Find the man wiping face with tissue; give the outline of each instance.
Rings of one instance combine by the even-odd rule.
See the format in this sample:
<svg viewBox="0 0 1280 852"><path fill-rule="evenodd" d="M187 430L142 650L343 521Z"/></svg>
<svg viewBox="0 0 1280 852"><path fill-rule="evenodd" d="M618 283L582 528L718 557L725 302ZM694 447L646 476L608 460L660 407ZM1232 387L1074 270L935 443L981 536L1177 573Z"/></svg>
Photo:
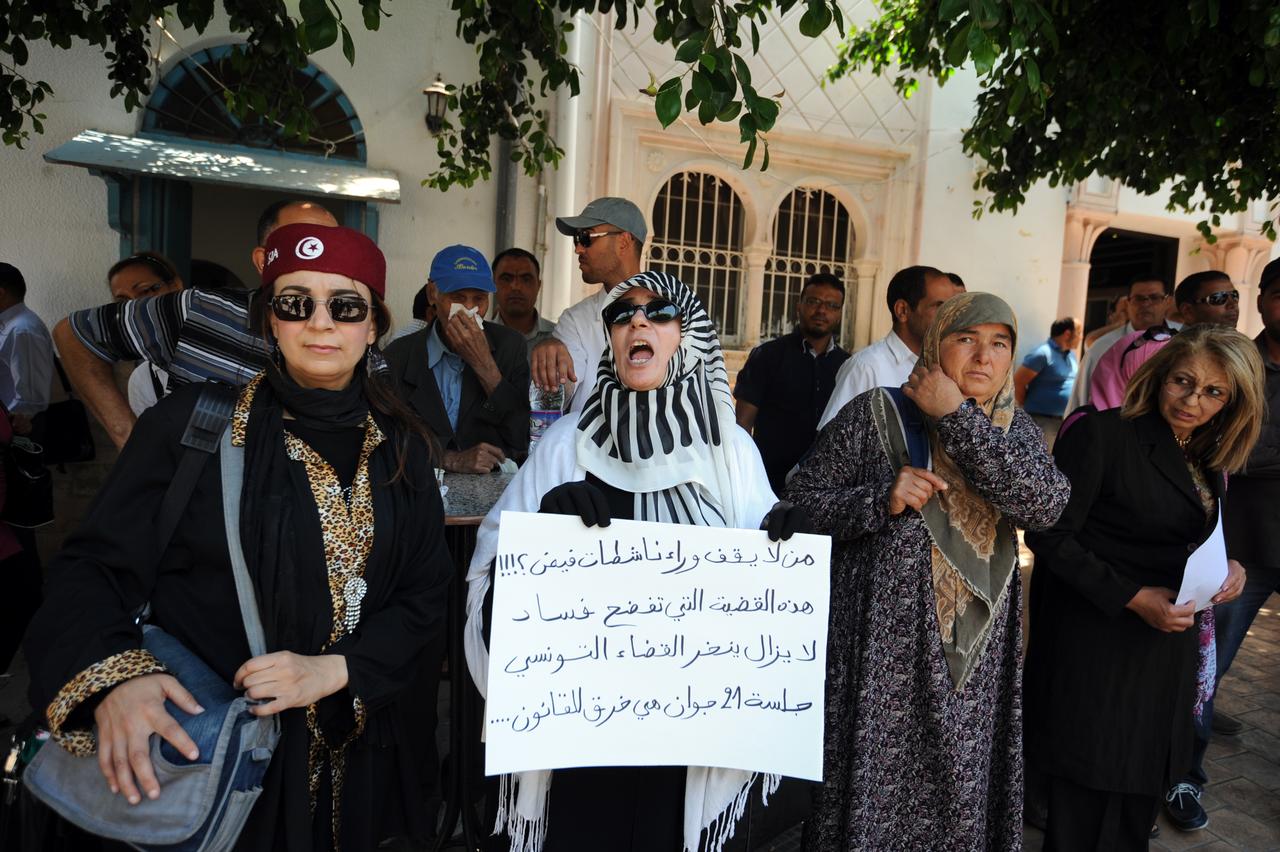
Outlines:
<svg viewBox="0 0 1280 852"><path fill-rule="evenodd" d="M470 246L454 245L437 252L431 264L427 290L437 318L426 328L400 338L389 345L385 354L402 396L438 438L444 450L443 468L453 472L486 473L499 466L512 467L528 453L530 376L524 337L512 329L482 320L495 287L490 267L483 254Z"/></svg>

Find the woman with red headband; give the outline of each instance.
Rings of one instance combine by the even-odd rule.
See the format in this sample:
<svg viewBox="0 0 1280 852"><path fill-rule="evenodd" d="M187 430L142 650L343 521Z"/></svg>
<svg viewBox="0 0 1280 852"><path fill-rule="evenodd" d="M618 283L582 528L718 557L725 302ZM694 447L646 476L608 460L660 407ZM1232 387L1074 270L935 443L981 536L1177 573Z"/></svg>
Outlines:
<svg viewBox="0 0 1280 852"><path fill-rule="evenodd" d="M433 477L431 439L369 367L379 362L373 342L388 329L384 257L370 239L350 229L303 224L279 227L267 242L262 292L253 307L272 352L271 365L240 390L231 419L231 445L245 448L239 539L260 612L267 654L251 655L241 617L224 522L218 458L206 462L168 546L155 541L156 516L185 451L180 443L202 388L185 386L142 415L106 485L80 528L50 565L47 598L27 637L33 706L45 708L54 741L71 751L96 751L104 785L134 804L164 796L148 754L149 739L157 735L191 760L195 746L164 702L190 715L203 712L189 691L144 648L134 613L149 603L150 620L252 700L256 716L279 714L281 733L258 799L234 848L302 852L371 849L386 829L385 810L402 785L391 782L400 731L387 708L411 680L415 658L443 624L450 562L443 540L442 504Z"/></svg>

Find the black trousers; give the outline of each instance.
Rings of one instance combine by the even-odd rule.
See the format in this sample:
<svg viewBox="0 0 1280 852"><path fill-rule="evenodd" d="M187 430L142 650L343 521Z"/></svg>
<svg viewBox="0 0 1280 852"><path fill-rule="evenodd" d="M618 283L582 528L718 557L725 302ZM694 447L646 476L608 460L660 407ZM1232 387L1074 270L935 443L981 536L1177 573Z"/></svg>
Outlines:
<svg viewBox="0 0 1280 852"><path fill-rule="evenodd" d="M22 548L20 552L0 562L0 588L5 589L0 595L0 673L7 672L20 645L28 623L41 603L42 569L34 533L28 529L12 528Z"/></svg>
<svg viewBox="0 0 1280 852"><path fill-rule="evenodd" d="M1044 847L1045 852L1131 852L1148 849L1151 829L1159 803L1159 795L1140 795L1116 793L1092 789L1058 776L1048 776L1048 819Z"/></svg>

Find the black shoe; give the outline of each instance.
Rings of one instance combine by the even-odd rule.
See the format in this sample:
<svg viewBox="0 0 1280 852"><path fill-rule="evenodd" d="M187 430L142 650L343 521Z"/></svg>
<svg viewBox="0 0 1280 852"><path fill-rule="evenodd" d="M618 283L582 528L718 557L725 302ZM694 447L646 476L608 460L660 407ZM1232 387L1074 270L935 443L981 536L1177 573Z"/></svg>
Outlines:
<svg viewBox="0 0 1280 852"><path fill-rule="evenodd" d="M1215 711L1212 718L1211 728L1214 733L1231 736L1238 735L1243 729L1243 723L1238 719L1220 711Z"/></svg>
<svg viewBox="0 0 1280 852"><path fill-rule="evenodd" d="M1193 831L1205 828L1208 824L1208 817L1200 803L1202 792L1197 786L1188 782L1180 782L1169 790L1166 796L1166 809L1171 821L1175 827L1183 831Z"/></svg>

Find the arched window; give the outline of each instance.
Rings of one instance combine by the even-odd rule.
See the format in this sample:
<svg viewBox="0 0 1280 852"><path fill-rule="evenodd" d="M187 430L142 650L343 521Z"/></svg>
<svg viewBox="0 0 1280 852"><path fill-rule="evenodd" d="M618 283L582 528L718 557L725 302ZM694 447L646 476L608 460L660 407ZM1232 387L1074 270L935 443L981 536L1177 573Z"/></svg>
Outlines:
<svg viewBox="0 0 1280 852"><path fill-rule="evenodd" d="M290 88L300 92L315 121L309 141L285 140L282 127L265 119L242 121L228 111L223 95L224 88L235 89L242 78L231 62L232 46L224 45L199 51L181 59L164 75L147 104L142 125L143 132L174 135L205 141L340 158L364 163L367 157L362 126L353 106L333 79L313 65L294 70L292 81L282 81L280 91Z"/></svg>
<svg viewBox="0 0 1280 852"><path fill-rule="evenodd" d="M852 303L849 297L856 281L851 263L855 237L848 211L841 202L828 192L812 188L799 188L782 201L774 218L773 253L766 263L762 316L761 341L789 332L795 321L795 305L805 280L814 273L825 272L836 275L848 288L846 307ZM847 338L851 323L845 322L841 337Z"/></svg>
<svg viewBox="0 0 1280 852"><path fill-rule="evenodd" d="M741 303L745 265L743 253L744 211L741 200L727 182L712 174L688 171L674 175L657 195L652 214L653 232L649 249L650 268L674 274L695 290L703 301L725 345L736 345L742 336Z"/></svg>

